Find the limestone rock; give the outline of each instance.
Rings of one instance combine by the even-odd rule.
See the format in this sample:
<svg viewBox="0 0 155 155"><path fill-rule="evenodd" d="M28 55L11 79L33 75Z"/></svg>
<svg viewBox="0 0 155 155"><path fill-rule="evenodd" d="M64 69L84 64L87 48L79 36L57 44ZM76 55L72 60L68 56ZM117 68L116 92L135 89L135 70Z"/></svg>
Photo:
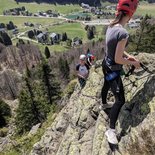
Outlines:
<svg viewBox="0 0 155 155"><path fill-rule="evenodd" d="M36 134L37 131L41 125L41 123L36 124L35 126L33 126L28 135L29 136Z"/></svg>

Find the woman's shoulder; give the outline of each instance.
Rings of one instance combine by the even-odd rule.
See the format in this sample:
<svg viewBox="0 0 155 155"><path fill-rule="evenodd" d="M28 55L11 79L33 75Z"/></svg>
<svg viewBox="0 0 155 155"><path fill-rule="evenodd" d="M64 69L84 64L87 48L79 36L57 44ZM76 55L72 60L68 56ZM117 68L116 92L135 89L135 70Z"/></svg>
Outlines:
<svg viewBox="0 0 155 155"><path fill-rule="evenodd" d="M120 31L122 31L122 33L124 33L128 34L128 32L123 26L122 28L121 26Z"/></svg>
<svg viewBox="0 0 155 155"><path fill-rule="evenodd" d="M108 29L106 30L111 31L115 31L125 33L129 34L128 33L128 32L124 27L119 25L115 25L115 26L110 27L112 26L108 26Z"/></svg>

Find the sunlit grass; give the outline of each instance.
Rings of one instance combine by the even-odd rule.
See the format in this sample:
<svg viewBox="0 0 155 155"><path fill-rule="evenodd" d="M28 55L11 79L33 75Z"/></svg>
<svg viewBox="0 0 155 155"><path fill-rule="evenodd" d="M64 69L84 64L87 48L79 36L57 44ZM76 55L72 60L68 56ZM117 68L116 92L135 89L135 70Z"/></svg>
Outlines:
<svg viewBox="0 0 155 155"><path fill-rule="evenodd" d="M63 14L67 14L73 12L81 11L82 10L79 5L60 5L56 4L58 5L43 3L40 4L36 3L21 3L17 4L14 0L0 0L0 14L2 14L3 10L9 9L17 7L25 6L25 8L29 11L33 13L40 11L52 10Z"/></svg>

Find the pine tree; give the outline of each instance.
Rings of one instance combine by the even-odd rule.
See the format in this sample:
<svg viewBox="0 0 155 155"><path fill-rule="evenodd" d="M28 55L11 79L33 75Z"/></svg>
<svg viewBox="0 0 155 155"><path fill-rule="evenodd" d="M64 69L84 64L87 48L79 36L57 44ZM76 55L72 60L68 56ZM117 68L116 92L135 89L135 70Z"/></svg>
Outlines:
<svg viewBox="0 0 155 155"><path fill-rule="evenodd" d="M10 105L7 105L4 101L0 99L0 127L2 127L6 125L7 123L7 118L11 116L11 110L9 106Z"/></svg>
<svg viewBox="0 0 155 155"><path fill-rule="evenodd" d="M60 90L60 85L58 81L57 81L55 76L47 62L44 60L43 60L40 66L39 71L39 77L41 80L41 82L43 86L43 88L46 93L48 97L48 102L49 104L53 104L58 98L60 98L61 91Z"/></svg>
<svg viewBox="0 0 155 155"><path fill-rule="evenodd" d="M71 39L67 39L67 46L71 46L72 42L72 40Z"/></svg>
<svg viewBox="0 0 155 155"><path fill-rule="evenodd" d="M70 68L67 60L65 60L65 65L64 69L65 67L65 72L64 76L67 80L68 82L70 73Z"/></svg>
<svg viewBox="0 0 155 155"><path fill-rule="evenodd" d="M88 30L89 26L90 25L86 25L85 28L86 32Z"/></svg>
<svg viewBox="0 0 155 155"><path fill-rule="evenodd" d="M95 30L94 27L89 27L87 30L87 36L89 40L90 40L94 38L94 34Z"/></svg>
<svg viewBox="0 0 155 155"><path fill-rule="evenodd" d="M32 127L38 123L43 122L46 118L47 114L49 111L48 99L47 99L45 94L42 90L42 86L39 81L36 82L31 80L31 73L27 66L26 72L26 76L24 77L25 83L25 85L20 93L19 98L19 106L17 110L16 120L17 132L18 134L22 134L27 131L29 131Z"/></svg>
<svg viewBox="0 0 155 155"><path fill-rule="evenodd" d="M90 53L90 49L88 47L86 54L89 54Z"/></svg>
<svg viewBox="0 0 155 155"><path fill-rule="evenodd" d="M62 41L66 41L68 38L66 32L62 34Z"/></svg>
<svg viewBox="0 0 155 155"><path fill-rule="evenodd" d="M11 39L7 33L2 31L1 33L0 31L0 39L1 37L0 42L7 46L8 45L12 45L12 43Z"/></svg>
<svg viewBox="0 0 155 155"><path fill-rule="evenodd" d="M63 74L63 78L64 78L68 81L69 80L70 70L69 65L67 60L62 58L63 57L60 57L58 62L60 71L61 71L62 76Z"/></svg>
<svg viewBox="0 0 155 155"><path fill-rule="evenodd" d="M42 123L46 118L47 114L50 110L50 108L48 104L48 100L42 90L42 86L43 87L40 83L41 82L36 82L30 83L30 82L27 77L26 79L25 77L26 85L21 92L19 96L19 106L17 110L16 123L17 128L17 132L18 134L22 134L28 131L35 125L39 123Z"/></svg>
<svg viewBox="0 0 155 155"><path fill-rule="evenodd" d="M50 52L48 47L46 45L45 50L45 54L47 60L50 56Z"/></svg>

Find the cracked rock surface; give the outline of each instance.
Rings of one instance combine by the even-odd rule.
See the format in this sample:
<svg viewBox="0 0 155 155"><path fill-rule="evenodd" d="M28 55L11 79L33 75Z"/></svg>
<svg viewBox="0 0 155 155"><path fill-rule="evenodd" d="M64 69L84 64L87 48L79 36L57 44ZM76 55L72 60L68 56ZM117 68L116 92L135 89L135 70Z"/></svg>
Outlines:
<svg viewBox="0 0 155 155"><path fill-rule="evenodd" d="M108 143L104 134L109 126L109 121L108 117L107 112L99 109L101 97L100 94L103 83L103 77L101 65L101 62L98 62L98 65L91 68L89 77L87 81L86 85L82 90L76 85L75 90L68 102L61 111L51 125L45 132L40 141L35 144L31 152L31 155L108 155L112 154L121 155L119 154L126 155L153 155L155 150L155 91L155 75L149 75L141 69L136 72L136 74L131 76L130 79L124 79L123 82L125 86L126 102L124 106L122 107L117 124L118 137L120 141L117 147ZM151 64L150 70L155 71L155 54L147 54L143 53L138 55L139 59L143 61L147 65ZM135 84L136 86L132 83L136 80Z"/></svg>

